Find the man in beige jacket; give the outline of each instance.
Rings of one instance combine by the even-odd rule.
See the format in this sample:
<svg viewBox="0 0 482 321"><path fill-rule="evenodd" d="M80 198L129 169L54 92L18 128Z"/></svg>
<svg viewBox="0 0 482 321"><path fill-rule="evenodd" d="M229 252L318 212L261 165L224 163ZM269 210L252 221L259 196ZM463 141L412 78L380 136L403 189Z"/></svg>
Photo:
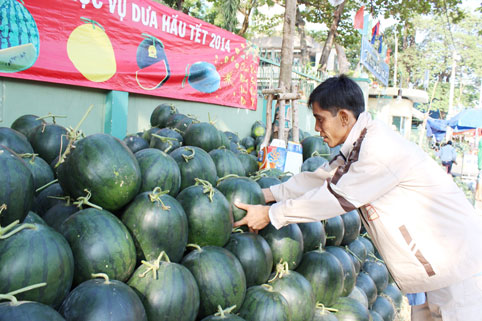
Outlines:
<svg viewBox="0 0 482 321"><path fill-rule="evenodd" d="M321 167L314 172L302 172L284 183L263 190L267 202L277 202L270 206L236 204L247 211L247 215L234 226L246 225L254 230L260 230L270 223L277 229L291 223L317 221L343 214L354 209L359 209L363 223L394 279L404 293L427 292L427 299L433 320L454 321L482 321L482 275L478 275L482 270L482 220L449 175L418 146L408 141L381 122L372 120L370 114L364 111L363 93L355 82L343 75L326 80L311 93L309 103L316 121L315 128L331 148L343 144L339 155L328 164Z"/></svg>

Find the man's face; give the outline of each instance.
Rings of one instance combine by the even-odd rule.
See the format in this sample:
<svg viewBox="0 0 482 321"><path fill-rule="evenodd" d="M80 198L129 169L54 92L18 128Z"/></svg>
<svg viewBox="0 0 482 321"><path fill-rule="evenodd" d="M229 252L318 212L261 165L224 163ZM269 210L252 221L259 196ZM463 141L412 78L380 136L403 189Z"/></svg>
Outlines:
<svg viewBox="0 0 482 321"><path fill-rule="evenodd" d="M315 126L315 131L319 132L320 136L324 138L324 142L331 148L344 143L350 131L352 126L347 126L347 124L351 123L350 116L356 121L353 115L349 112L345 110L340 110L334 117L330 111L321 109L318 103L315 102L312 107L313 109L313 115L316 121Z"/></svg>

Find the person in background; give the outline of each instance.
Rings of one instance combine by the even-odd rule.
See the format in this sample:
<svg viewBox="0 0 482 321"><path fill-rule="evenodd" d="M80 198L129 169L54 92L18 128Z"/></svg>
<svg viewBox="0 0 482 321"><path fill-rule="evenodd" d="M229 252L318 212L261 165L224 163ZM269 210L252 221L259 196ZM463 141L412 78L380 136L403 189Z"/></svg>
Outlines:
<svg viewBox="0 0 482 321"><path fill-rule="evenodd" d="M479 139L478 147L478 151L477 156L478 154L478 174L477 178L476 187L475 199L478 201L482 201L482 139Z"/></svg>
<svg viewBox="0 0 482 321"><path fill-rule="evenodd" d="M447 173L451 175L451 171L453 163L457 164L456 163L457 154L455 149L452 145L452 141L449 140L440 150L439 153L440 160L442 161L442 165L446 167L447 169Z"/></svg>
<svg viewBox="0 0 482 321"><path fill-rule="evenodd" d="M363 223L372 241L382 257L393 278L403 293L426 293L425 308L429 317L424 320L462 321L482 321L482 222L482 217L477 215L474 208L454 182L433 159L418 146L402 137L381 121L373 120L365 108L363 92L354 80L343 75L327 79L311 93L308 103L315 119L315 129L331 148L342 144L340 152L331 162L321 166L314 172L301 172L283 183L263 189L266 202L273 205L255 205L235 203L236 206L247 211L246 215L233 226L246 225L254 231L262 229L270 223L277 229L292 223L300 223L324 220L358 209Z"/></svg>

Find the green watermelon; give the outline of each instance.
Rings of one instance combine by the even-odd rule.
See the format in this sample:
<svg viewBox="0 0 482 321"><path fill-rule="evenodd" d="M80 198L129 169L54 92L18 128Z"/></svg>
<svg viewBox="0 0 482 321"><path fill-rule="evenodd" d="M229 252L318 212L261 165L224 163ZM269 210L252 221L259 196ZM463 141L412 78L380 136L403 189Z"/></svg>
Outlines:
<svg viewBox="0 0 482 321"><path fill-rule="evenodd" d="M367 308L368 308L368 300L367 296L364 291L360 288L356 286L355 286L352 291L347 297L349 297L356 300L361 303L363 303L361 304Z"/></svg>
<svg viewBox="0 0 482 321"><path fill-rule="evenodd" d="M128 285L132 287L138 294L144 305L149 320L178 321L178 320L195 321L198 312L200 302L198 285L190 271L182 265L170 262L169 257L165 255L165 252L161 252L157 259L146 262L138 267L129 280Z"/></svg>
<svg viewBox="0 0 482 321"><path fill-rule="evenodd" d="M168 128L164 128L151 135L150 143L150 147L160 150L166 153L169 153L181 146L183 142L183 138L180 133L172 129Z"/></svg>
<svg viewBox="0 0 482 321"><path fill-rule="evenodd" d="M212 124L205 122L201 122L199 123L193 123L188 127L184 133L183 137L185 145L190 146L196 146L208 152L221 146L221 142L220 137L218 131Z"/></svg>
<svg viewBox="0 0 482 321"><path fill-rule="evenodd" d="M31 154L33 153L33 149L30 143L26 137L21 133L13 129L6 127L0 127L0 145L4 145L4 146L9 148L18 154L23 154L27 153Z"/></svg>
<svg viewBox="0 0 482 321"><path fill-rule="evenodd" d="M251 130L251 137L255 138L260 137L265 135L266 131L266 126L262 123L259 121L257 121L252 125Z"/></svg>
<svg viewBox="0 0 482 321"><path fill-rule="evenodd" d="M259 205L265 205L264 195L261 189L257 183L245 177L230 177L219 181L217 188L226 198L229 202L230 210L233 215L234 221L238 221L246 215L246 211L235 206L234 203L239 202L239 203Z"/></svg>
<svg viewBox="0 0 482 321"><path fill-rule="evenodd" d="M66 321L56 310L49 306L38 302L28 301L21 301L16 303L12 302L4 302L0 303L0 321L46 321L44 320L53 321Z"/></svg>
<svg viewBox="0 0 482 321"><path fill-rule="evenodd" d="M29 211L23 222L23 223L27 223L38 224L48 225L39 215L31 211Z"/></svg>
<svg viewBox="0 0 482 321"><path fill-rule="evenodd" d="M234 306L223 310L219 305L218 307L218 311L214 315L203 318L201 321L244 321L246 320L234 314L231 314L232 310L237 307Z"/></svg>
<svg viewBox="0 0 482 321"><path fill-rule="evenodd" d="M393 321L395 317L395 307L391 301L385 297L379 295L373 304L371 308L371 310L372 310L378 313L383 319L383 321Z"/></svg>
<svg viewBox="0 0 482 321"><path fill-rule="evenodd" d="M342 296L348 296L352 291L355 286L356 280L356 274L355 267L351 258L344 248L340 247L332 246L328 246L324 249L330 253L337 257L341 264L344 274L344 285L341 297Z"/></svg>
<svg viewBox="0 0 482 321"><path fill-rule="evenodd" d="M243 165L236 155L231 151L224 148L210 150L209 154L213 160L215 164L218 177L222 177L233 174L240 176L245 176L245 169Z"/></svg>
<svg viewBox="0 0 482 321"><path fill-rule="evenodd" d="M142 183L139 192L144 192L151 191L157 187L164 191L168 191L169 195L176 197L179 191L181 184L181 173L177 162L170 156L164 152L153 148L148 148L140 151L135 154L137 160L140 168Z"/></svg>
<svg viewBox="0 0 482 321"><path fill-rule="evenodd" d="M181 184L180 191L196 183L194 179L198 178L210 182L211 184L215 184L217 179L217 173L215 164L209 154L205 151L198 147L192 146L183 146L173 151L170 155L178 164L181 174Z"/></svg>
<svg viewBox="0 0 482 321"><path fill-rule="evenodd" d="M149 147L149 143L141 137L138 137L140 136L133 134L135 135L129 135L124 138L123 141L127 146L134 154L139 151L145 149Z"/></svg>
<svg viewBox="0 0 482 321"><path fill-rule="evenodd" d="M343 238L340 245L347 245L356 239L360 234L361 224L361 220L359 214L357 210L353 210L346 213L341 216L344 226L344 233Z"/></svg>
<svg viewBox="0 0 482 321"><path fill-rule="evenodd" d="M35 154L23 154L19 155L23 160L32 173L34 182L34 186L35 190L41 187L54 180L54 173L47 162L40 157Z"/></svg>
<svg viewBox="0 0 482 321"><path fill-rule="evenodd" d="M136 255L134 242L128 230L117 217L107 211L93 208L88 208L79 211L68 218L61 224L60 230L69 243L73 253L75 261L75 266L74 283L79 284L91 278L91 273L106 273L110 278L122 281L127 280L134 270L136 262Z"/></svg>
<svg viewBox="0 0 482 321"><path fill-rule="evenodd" d="M141 301L133 289L124 283L114 279L110 281L107 275L103 273L93 274L92 277L104 277L104 280L98 279L91 279L82 283L72 290L60 307L59 312L68 320L98 321L103 320L130 321L134 320L139 321L147 321L146 312Z"/></svg>
<svg viewBox="0 0 482 321"><path fill-rule="evenodd" d="M315 151L318 152L319 156L321 156L326 158L331 155L330 154L330 150L329 146L325 143L322 137L318 136L311 136L302 140L303 159L304 161L311 157Z"/></svg>
<svg viewBox="0 0 482 321"><path fill-rule="evenodd" d="M364 244L360 239L360 235L358 238L351 242L346 246L347 252L352 256L353 264L354 262L356 272L359 273L361 266L364 262L367 256L367 250Z"/></svg>
<svg viewBox="0 0 482 321"><path fill-rule="evenodd" d="M16 220L23 221L31 208L34 196L34 181L32 173L24 162L17 154L7 147L0 145L0 171L3 173L0 176L0 225L4 227L8 225Z"/></svg>
<svg viewBox="0 0 482 321"><path fill-rule="evenodd" d="M303 251L304 253L324 247L326 242L326 237L324 227L322 223L318 221L317 222L299 223L298 224L303 236Z"/></svg>
<svg viewBox="0 0 482 321"><path fill-rule="evenodd" d="M368 305L371 306L375 301L377 297L377 288L375 283L368 273L362 271L358 274L356 282L356 286L363 290L367 297L368 301Z"/></svg>
<svg viewBox="0 0 482 321"><path fill-rule="evenodd" d="M188 239L189 243L194 243L201 246L208 245L224 246L230 238L233 222L232 214L229 210L229 204L225 196L218 190L212 187L210 183L202 180L196 179L196 184L185 189L177 196L177 199L184 209L188 220Z"/></svg>
<svg viewBox="0 0 482 321"><path fill-rule="evenodd" d="M161 251L165 251L168 256L175 262L179 262L183 255L187 243L188 235L188 222L184 210L177 200L170 196L162 192L158 188L151 192L145 192L138 195L125 209L122 216L122 221L130 231L136 244L138 258L145 258L149 260L155 259Z"/></svg>
<svg viewBox="0 0 482 321"><path fill-rule="evenodd" d="M137 195L142 183L140 167L134 155L121 140L107 134L95 134L86 137L75 143L75 147L67 157L65 163L62 165L63 169L58 172L58 179L63 189L70 195L75 198L86 195L86 189L93 194L90 202L100 206L105 209L111 211L119 209L125 205Z"/></svg>
<svg viewBox="0 0 482 321"><path fill-rule="evenodd" d="M247 286L248 287L265 283L271 273L273 264L273 257L269 245L264 238L259 235L252 233L233 233L225 247L227 249L236 256L242 265L245 273Z"/></svg>
<svg viewBox="0 0 482 321"><path fill-rule="evenodd" d="M394 305L396 309L400 309L401 306L403 301L403 295L401 291L399 289L396 284L390 282L380 295L384 296L390 300Z"/></svg>
<svg viewBox="0 0 482 321"><path fill-rule="evenodd" d="M264 237L269 244L273 254L273 261L275 265L282 261L287 262L290 269L295 269L301 261L303 254L303 237L300 229L297 224L290 224L279 229L277 229L271 224L259 231L259 234Z"/></svg>
<svg viewBox="0 0 482 321"><path fill-rule="evenodd" d="M64 206L69 198L70 197L66 197L64 192L62 188L59 183L53 183L43 189L37 194L33 208L34 212L38 214L43 217L46 212L52 207L58 204L63 204Z"/></svg>
<svg viewBox="0 0 482 321"><path fill-rule="evenodd" d="M43 119L39 119L39 117L35 115L27 114L19 117L12 123L10 127L15 130L20 132L26 136L26 138L28 138L31 130L39 125L46 124L46 123Z"/></svg>
<svg viewBox="0 0 482 321"><path fill-rule="evenodd" d="M340 297L332 307L332 308L337 309L336 316L339 321L370 321L369 310L356 300L346 297Z"/></svg>
<svg viewBox="0 0 482 321"><path fill-rule="evenodd" d="M216 312L219 306L225 306L230 307L234 305L240 307L244 300L246 291L246 280L242 265L236 257L230 252L223 248L215 246L206 246L198 249L191 252L183 258L182 264L190 270L196 280L199 287L200 297L200 306L198 316L202 318ZM239 308L236 308L236 312Z"/></svg>
<svg viewBox="0 0 482 321"><path fill-rule="evenodd" d="M282 294L276 291L269 285L264 284L259 286L252 286L247 290L246 297L239 312L240 316L247 320L279 321L291 321L291 311L287 301Z"/></svg>
<svg viewBox="0 0 482 321"><path fill-rule="evenodd" d="M324 226L326 234L326 245L338 246L341 245L342 239L343 241L344 233L345 233L343 219L339 216L335 216L324 221Z"/></svg>
<svg viewBox="0 0 482 321"><path fill-rule="evenodd" d="M344 273L343 268L339 260L332 253L318 250L305 253L301 262L296 271L303 275L308 280L312 286L316 301L321 303L327 306L331 306L342 294L344 282Z"/></svg>
<svg viewBox="0 0 482 321"><path fill-rule="evenodd" d="M65 127L55 124L42 124L32 129L28 138L32 146L34 151L42 157L46 162L50 164L56 157L65 151L67 147L69 142L67 136L67 131Z"/></svg>
<svg viewBox="0 0 482 321"><path fill-rule="evenodd" d="M301 172L307 171L312 172L316 171L319 167L329 162L328 161L327 159L321 156L311 156L304 161L301 167Z"/></svg>
<svg viewBox="0 0 482 321"><path fill-rule="evenodd" d="M314 311L314 315L312 321L336 321L338 320L335 315L333 309L327 308L322 304L317 304Z"/></svg>
<svg viewBox="0 0 482 321"><path fill-rule="evenodd" d="M170 116L178 112L175 106L171 104L160 104L155 108L151 114L150 119L150 123L152 127L156 127L161 128L166 127L167 122Z"/></svg>
<svg viewBox="0 0 482 321"><path fill-rule="evenodd" d="M68 203L62 203L54 205L50 208L44 213L42 217L45 223L60 233L60 227L63 222L69 217L80 210L77 206L72 205L68 205Z"/></svg>
<svg viewBox="0 0 482 321"><path fill-rule="evenodd" d="M383 262L377 260L369 259L364 262L362 269L365 272L369 274L372 279L375 283L377 288L377 293L382 293L385 289L388 284L389 276L388 270L386 266Z"/></svg>
<svg viewBox="0 0 482 321"><path fill-rule="evenodd" d="M236 155L241 162L244 168L246 176L250 176L255 174L258 171L259 167L258 162L256 157L245 152L240 152L236 154Z"/></svg>
<svg viewBox="0 0 482 321"><path fill-rule="evenodd" d="M47 282L46 286L16 295L18 300L35 301L49 305L55 308L59 306L70 290L74 273L74 259L71 248L63 236L44 224L21 224L22 230L0 241L0 293L6 293L17 290L36 283Z"/></svg>

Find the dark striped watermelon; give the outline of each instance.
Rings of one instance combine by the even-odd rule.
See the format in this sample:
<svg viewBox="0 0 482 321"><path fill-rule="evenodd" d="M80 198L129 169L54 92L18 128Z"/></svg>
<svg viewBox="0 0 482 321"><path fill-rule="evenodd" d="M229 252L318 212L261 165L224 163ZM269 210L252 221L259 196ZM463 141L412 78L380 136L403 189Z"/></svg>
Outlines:
<svg viewBox="0 0 482 321"><path fill-rule="evenodd" d="M247 286L248 287L265 283L271 273L273 264L273 257L269 245L264 238L259 235L252 233L233 233L225 247L227 249L236 256L242 265L245 273Z"/></svg>
<svg viewBox="0 0 482 321"><path fill-rule="evenodd" d="M60 307L59 312L68 320L98 321L103 320L128 321L136 320L137 321L147 321L146 312L141 301L133 289L127 285L117 280L111 280L104 274L105 279L93 279L85 281L72 290ZM92 276L100 277L96 273Z"/></svg>
<svg viewBox="0 0 482 321"><path fill-rule="evenodd" d="M122 221L130 231L134 239L136 245L138 258L152 260L156 258L161 251L165 251L171 260L175 262L179 262L183 255L188 237L188 224L186 215L182 207L177 200L168 195L164 195L158 190L141 193L127 206L122 215Z"/></svg>
<svg viewBox="0 0 482 321"><path fill-rule="evenodd" d="M377 293L381 294L388 284L389 276L388 270L385 264L382 262L371 259L367 259L362 266L362 270L370 275L370 276L375 283L377 288Z"/></svg>
<svg viewBox="0 0 482 321"><path fill-rule="evenodd" d="M4 146L9 148L18 154L33 153L33 149L30 143L25 135L13 129L6 127L0 127L0 145L4 145Z"/></svg>
<svg viewBox="0 0 482 321"><path fill-rule="evenodd" d="M335 216L324 221L324 226L326 234L326 245L338 246L341 245L344 235L344 226L343 219L339 216Z"/></svg>
<svg viewBox="0 0 482 321"><path fill-rule="evenodd" d="M291 321L297 321L312 320L316 302L312 287L309 281L303 276L297 272L288 270L286 265L283 269L283 264L278 264L277 266L276 273L272 274L269 284L273 287L274 291L281 293L286 300L291 310Z"/></svg>
<svg viewBox="0 0 482 321"><path fill-rule="evenodd" d="M133 134L135 135L130 135L126 136L123 140L124 142L127 146L134 154L139 151L149 147L149 143L141 137L138 137L140 136Z"/></svg>
<svg viewBox="0 0 482 321"><path fill-rule="evenodd" d="M236 155L241 162L244 168L246 176L256 175L254 174L259 170L259 165L256 157L245 152L240 152L236 154Z"/></svg>
<svg viewBox="0 0 482 321"><path fill-rule="evenodd" d="M321 156L311 156L302 163L301 170L302 172L307 171L312 172L316 171L319 167L329 162L328 161L328 160Z"/></svg>
<svg viewBox="0 0 482 321"><path fill-rule="evenodd" d="M187 268L182 265L159 260L164 257L162 252L157 259L148 262L155 267L155 270L150 269L144 264L138 267L129 280L128 285L132 287L138 294L146 310L148 320L179 321L177 320L195 321L199 308L200 301L198 286L193 276Z"/></svg>
<svg viewBox="0 0 482 321"><path fill-rule="evenodd" d="M233 152L229 150L224 148L210 150L209 154L213 160L215 164L218 177L222 177L233 174L240 176L245 176L245 171L244 167L239 159Z"/></svg>
<svg viewBox="0 0 482 321"><path fill-rule="evenodd" d="M240 307L245 297L246 289L246 278L241 264L237 258L230 252L223 248L215 246L206 246L191 252L183 258L182 264L190 270L196 280L199 287L200 295L200 307L198 317L204 317L214 313L218 310L218 305L222 307L230 307L234 305ZM236 312L239 308L236 308Z"/></svg>
<svg viewBox="0 0 482 321"><path fill-rule="evenodd" d="M35 190L41 187L54 180L54 173L47 162L40 157L35 154L24 154L20 155L23 160L32 173L34 182L34 186Z"/></svg>
<svg viewBox="0 0 482 321"><path fill-rule="evenodd" d="M371 308L371 310L372 310L378 313L382 317L383 321L393 321L395 317L395 307L391 301L385 297L383 296L378 295L377 298L373 304Z"/></svg>
<svg viewBox="0 0 482 321"><path fill-rule="evenodd" d="M65 321L65 319L55 310L49 306L38 302L28 301L21 301L16 303L10 302L4 302L0 303L0 321L47 321Z"/></svg>
<svg viewBox="0 0 482 321"><path fill-rule="evenodd" d="M364 291L360 288L356 286L355 286L352 291L347 297L349 297L356 300L361 303L361 304L367 308L368 308L368 299Z"/></svg>
<svg viewBox="0 0 482 321"><path fill-rule="evenodd" d="M369 238L367 234L366 236L359 237L359 239L365 246L367 253L367 258L369 257L373 257L375 254L375 248L373 244Z"/></svg>
<svg viewBox="0 0 482 321"><path fill-rule="evenodd" d="M305 253L301 262L296 271L303 275L308 280L312 286L316 301L321 303L327 306L331 306L341 295L343 290L344 278L343 269L341 264L337 258L332 254L328 252L319 250Z"/></svg>
<svg viewBox="0 0 482 321"><path fill-rule="evenodd" d="M361 220L359 214L357 210L353 210L346 213L341 216L344 226L344 233L343 238L340 245L347 245L356 239L360 234L361 224Z"/></svg>
<svg viewBox="0 0 482 321"><path fill-rule="evenodd" d="M287 262L290 269L295 269L301 261L303 254L303 236L297 224L290 224L279 229L277 229L272 225L270 224L258 233L264 237L269 244L273 254L273 263L276 265L282 261Z"/></svg>
<svg viewBox="0 0 482 321"><path fill-rule="evenodd" d="M13 151L6 147L0 144L0 170L2 174L0 177L0 209L0 225L4 227L16 220L23 221L31 208L34 196L34 180L31 172L22 159L16 155Z"/></svg>
<svg viewBox="0 0 482 321"><path fill-rule="evenodd" d="M246 320L234 314L229 313L236 307L231 307L223 310L219 305L218 309L218 313L217 311L214 315L203 318L201 321L244 321Z"/></svg>
<svg viewBox="0 0 482 321"><path fill-rule="evenodd" d="M177 163L181 172L181 184L180 191L194 184L196 178L202 179L214 184L216 183L217 175L216 167L210 155L205 151L198 147L192 146L183 146L173 151L170 155Z"/></svg>
<svg viewBox="0 0 482 321"><path fill-rule="evenodd" d="M139 193L151 191L157 187L164 191L168 191L169 195L176 197L179 191L181 184L181 173L176 161L170 156L164 152L153 148L148 148L140 151L135 154L137 160L140 168L142 181Z"/></svg>
<svg viewBox="0 0 482 321"><path fill-rule="evenodd" d="M199 123L193 123L188 127L184 133L183 137L185 145L190 146L196 146L208 152L221 146L221 142L220 137L218 131L212 124L205 122L201 122Z"/></svg>
<svg viewBox="0 0 482 321"><path fill-rule="evenodd" d="M53 183L43 189L37 194L33 208L36 213L43 217L46 212L52 207L58 204L66 205L66 199L68 199L59 183Z"/></svg>
<svg viewBox="0 0 482 321"><path fill-rule="evenodd" d="M177 196L177 199L184 209L188 220L188 239L189 243L194 243L201 246L208 245L224 246L230 238L233 222L232 214L229 210L229 204L225 196L218 190L214 188L206 181L198 180L196 184L185 189Z"/></svg>
<svg viewBox="0 0 482 321"><path fill-rule="evenodd" d="M324 249L330 253L337 257L342 266L343 271L344 275L344 283L343 290L341 296L348 296L352 291L355 286L356 280L356 274L355 267L353 263L352 259L345 249L341 247L332 246L328 246Z"/></svg>
<svg viewBox="0 0 482 321"><path fill-rule="evenodd" d="M63 166L65 169L58 172L58 178L61 185L65 192L75 198L86 195L86 189L92 193L91 202L107 210L116 210L124 206L136 196L141 186L141 173L139 165L134 155L121 140L107 134L95 134L86 137L75 143L75 147L68 156Z"/></svg>
<svg viewBox="0 0 482 321"><path fill-rule="evenodd" d="M18 300L35 301L49 305L53 307L58 307L69 292L72 284L74 269L74 260L71 249L65 239L57 232L44 224L23 224L24 229L5 239L0 240L0 293L7 293L37 283L46 282L47 286L21 293L16 296Z"/></svg>
<svg viewBox="0 0 482 321"><path fill-rule="evenodd" d="M346 297L340 297L332 307L332 308L337 309L336 316L339 321L370 321L369 310L356 300Z"/></svg>
<svg viewBox="0 0 482 321"><path fill-rule="evenodd" d="M44 213L42 217L47 225L48 225L60 233L60 227L63 222L64 221L73 214L79 211L78 207L73 205L69 205L66 203L62 203L54 205L50 208Z"/></svg>
<svg viewBox="0 0 482 321"><path fill-rule="evenodd" d="M322 137L318 136L311 136L302 140L303 158L304 161L311 157L315 151L318 152L319 156L326 157L330 156L330 150L329 146L325 143Z"/></svg>
<svg viewBox="0 0 482 321"><path fill-rule="evenodd" d="M397 284L389 283L387 286L380 295L384 296L390 300L394 305L396 309L400 308L403 301L403 295L402 293L396 285Z"/></svg>
<svg viewBox="0 0 482 321"><path fill-rule="evenodd" d="M239 312L240 316L247 320L279 321L291 321L291 311L288 303L281 293L274 291L271 286L264 284L263 285L250 287L247 291L245 300L244 301Z"/></svg>
<svg viewBox="0 0 482 321"><path fill-rule="evenodd" d="M312 321L336 321L338 320L335 315L335 314L329 311L333 309L329 309L325 307L321 304L317 304L316 308L315 308L313 317Z"/></svg>
<svg viewBox="0 0 482 321"><path fill-rule="evenodd" d="M39 215L31 211L29 211L23 222L23 223L27 223L38 224L48 225Z"/></svg>
<svg viewBox="0 0 482 321"><path fill-rule="evenodd" d="M364 262L367 256L367 250L364 244L360 239L362 237L358 237L358 238L351 242L346 247L347 250L350 254L354 263L356 272L359 273L361 266Z"/></svg>
<svg viewBox="0 0 482 321"><path fill-rule="evenodd" d="M265 205L264 195L258 184L252 180L244 177L230 177L219 182L217 188L225 196L229 203L230 209L233 215L234 221L238 221L246 215L246 211L235 206L234 203L238 202L246 204Z"/></svg>
<svg viewBox="0 0 482 321"><path fill-rule="evenodd" d="M62 223L60 228L62 233L71 246L75 261L75 266L74 283L79 284L91 278L91 273L106 273L110 278L122 281L127 280L134 270L136 262L136 257L135 246L132 237L127 229L117 217L107 211L93 208L88 208L79 211L68 218Z"/></svg>
<svg viewBox="0 0 482 321"><path fill-rule="evenodd" d="M28 138L35 152L39 154L46 162L50 164L56 157L65 151L68 145L67 130L62 126L55 124L44 124L36 127L32 130Z"/></svg>
<svg viewBox="0 0 482 321"><path fill-rule="evenodd" d="M363 290L367 297L368 301L368 306L371 306L375 301L377 297L377 288L375 283L368 273L362 271L358 274L356 282L356 286Z"/></svg>
<svg viewBox="0 0 482 321"><path fill-rule="evenodd" d="M370 315L372 319L371 321L384 321L384 320L381 315L377 312L372 310L369 310Z"/></svg>
<svg viewBox="0 0 482 321"><path fill-rule="evenodd" d="M261 177L258 179L256 181L262 189L267 188L268 188L271 186L281 184L281 181L276 177L272 177L264 176L266 177Z"/></svg>
<svg viewBox="0 0 482 321"><path fill-rule="evenodd" d="M168 128L164 128L151 135L150 143L150 147L160 150L164 152L169 153L181 146L183 142L183 138L180 133L172 129Z"/></svg>
<svg viewBox="0 0 482 321"><path fill-rule="evenodd" d="M303 236L303 251L304 253L321 248L325 248L326 238L324 227L322 223L318 221L317 222L299 223L298 224Z"/></svg>
<svg viewBox="0 0 482 321"><path fill-rule="evenodd" d="M225 134L231 142L236 143L240 142L239 141L239 139L238 135L232 132L228 131L224 131Z"/></svg>
<svg viewBox="0 0 482 321"><path fill-rule="evenodd" d="M19 117L12 123L10 127L13 129L18 131L25 135L28 140L28 138L31 130L39 125L45 124L46 122L42 119L38 119L39 117L35 115L27 114Z"/></svg>
<svg viewBox="0 0 482 321"><path fill-rule="evenodd" d="M176 113L177 113L177 109L174 105L170 104L160 104L155 108L151 114L150 119L150 123L152 127L156 127L161 128L166 127L167 122L170 116Z"/></svg>

